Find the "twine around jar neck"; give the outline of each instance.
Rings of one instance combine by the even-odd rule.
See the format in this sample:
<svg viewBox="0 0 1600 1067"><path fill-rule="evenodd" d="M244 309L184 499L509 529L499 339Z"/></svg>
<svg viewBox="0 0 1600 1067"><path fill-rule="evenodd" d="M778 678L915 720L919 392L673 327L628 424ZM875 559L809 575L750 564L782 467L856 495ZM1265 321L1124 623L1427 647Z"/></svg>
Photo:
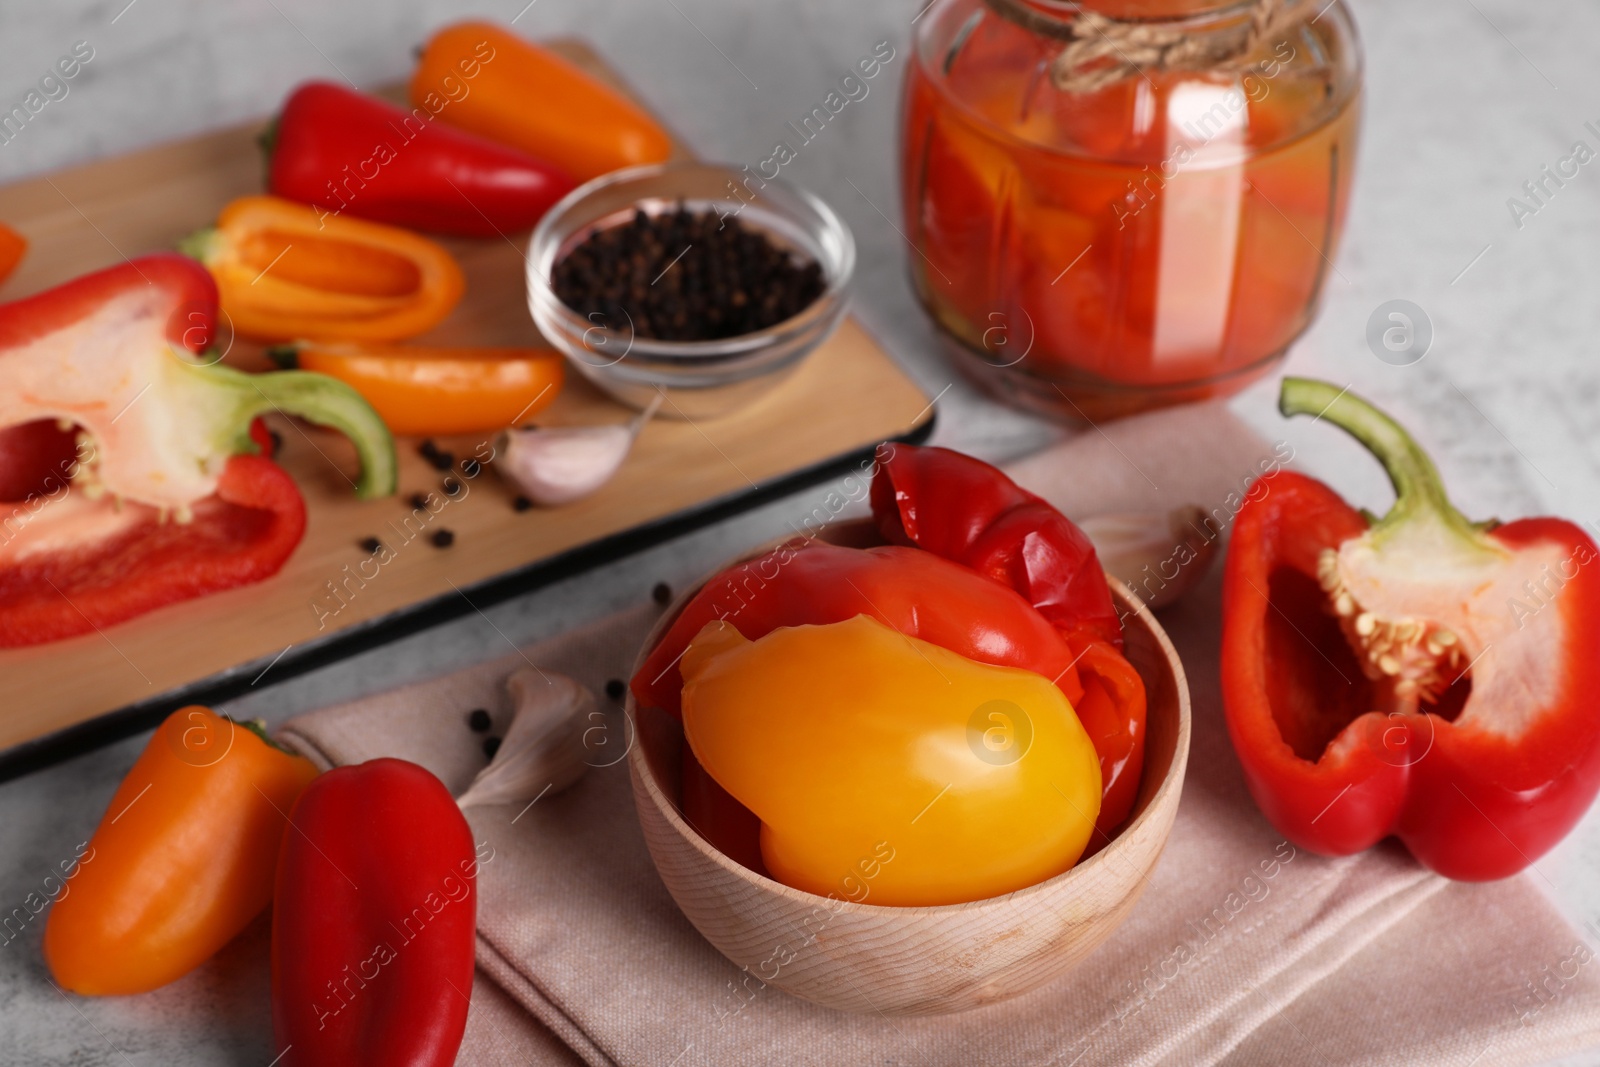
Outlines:
<svg viewBox="0 0 1600 1067"><path fill-rule="evenodd" d="M1239 69L1269 35L1283 35L1305 19L1311 4L1289 0L1254 0L1247 15L1228 20L1237 26L1195 32L1193 17L1123 20L1082 9L1069 16L1050 15L1026 0L986 0L987 5L1001 16L1037 34L1066 43L1049 67L1053 85L1069 93L1089 93L1148 71L1177 70L1197 71Z"/></svg>

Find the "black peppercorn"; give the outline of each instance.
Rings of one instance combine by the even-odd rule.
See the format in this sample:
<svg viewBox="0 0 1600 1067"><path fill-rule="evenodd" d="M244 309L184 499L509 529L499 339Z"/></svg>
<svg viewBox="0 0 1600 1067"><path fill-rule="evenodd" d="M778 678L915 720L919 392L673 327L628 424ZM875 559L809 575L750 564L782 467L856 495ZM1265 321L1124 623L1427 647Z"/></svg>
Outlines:
<svg viewBox="0 0 1600 1067"><path fill-rule="evenodd" d="M476 478L481 472L481 465L478 460L471 458L463 460L460 464L460 468L461 472L466 478L471 479Z"/></svg>
<svg viewBox="0 0 1600 1067"><path fill-rule="evenodd" d="M455 537L454 533L447 529L440 529L433 534L430 539L432 544L438 548L447 548L454 544Z"/></svg>
<svg viewBox="0 0 1600 1067"><path fill-rule="evenodd" d="M654 601L658 604L664 606L668 605L674 596L669 585L664 582L658 582L653 588L651 594Z"/></svg>
<svg viewBox="0 0 1600 1067"><path fill-rule="evenodd" d="M485 709L479 708L471 711L468 716L468 725L472 731L480 733L486 732L492 724L490 713Z"/></svg>
<svg viewBox="0 0 1600 1067"><path fill-rule="evenodd" d="M495 736L491 736L484 739L482 746L486 758L492 760L498 751L501 745L501 738Z"/></svg>
<svg viewBox="0 0 1600 1067"><path fill-rule="evenodd" d="M621 700L625 693L625 687L623 681L616 679L611 679L606 682L605 690L606 694L611 700L616 701Z"/></svg>
<svg viewBox="0 0 1600 1067"><path fill-rule="evenodd" d="M369 554L375 554L381 551L384 547L382 541L375 537L368 537L359 542L360 547Z"/></svg>
<svg viewBox="0 0 1600 1067"><path fill-rule="evenodd" d="M460 494L463 489L462 483L453 477L447 477L443 480L441 488L448 497L454 497Z"/></svg>
<svg viewBox="0 0 1600 1067"><path fill-rule="evenodd" d="M791 318L816 301L826 288L820 264L758 230L745 228L737 218L724 218L716 211L688 211L681 203L677 210L654 215L636 211L632 221L593 232L561 260L552 271L552 287L561 301L594 324L642 337L676 341L705 341L753 333Z"/></svg>
<svg viewBox="0 0 1600 1067"><path fill-rule="evenodd" d="M529 510L533 505L531 500L523 495L517 495L512 501L513 510L520 513Z"/></svg>

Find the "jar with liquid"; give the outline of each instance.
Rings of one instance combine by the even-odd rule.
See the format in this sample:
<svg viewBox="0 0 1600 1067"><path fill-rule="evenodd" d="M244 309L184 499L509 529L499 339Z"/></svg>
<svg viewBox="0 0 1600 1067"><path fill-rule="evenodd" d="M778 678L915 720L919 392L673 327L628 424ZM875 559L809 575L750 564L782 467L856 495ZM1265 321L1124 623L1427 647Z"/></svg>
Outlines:
<svg viewBox="0 0 1600 1067"><path fill-rule="evenodd" d="M1360 114L1361 59L1357 35L1341 0L1217 0L936 0L917 22L902 116L902 199L914 287L975 382L1015 404L1070 419L1099 419L1235 391L1272 367L1311 321L1330 274L1346 213Z"/></svg>

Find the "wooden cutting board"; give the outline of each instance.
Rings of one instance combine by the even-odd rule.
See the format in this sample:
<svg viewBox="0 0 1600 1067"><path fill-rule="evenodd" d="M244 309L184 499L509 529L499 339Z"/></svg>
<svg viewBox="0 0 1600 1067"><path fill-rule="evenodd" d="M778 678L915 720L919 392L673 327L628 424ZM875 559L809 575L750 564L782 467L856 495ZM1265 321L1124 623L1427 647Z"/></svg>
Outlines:
<svg viewBox="0 0 1600 1067"><path fill-rule="evenodd" d="M421 523L406 498L423 491L442 501L442 474L419 457L416 439L399 438L400 492L396 498L362 503L352 496L353 450L337 435L286 419L272 423L284 441L278 461L293 474L308 502L309 522L304 540L279 575L263 583L171 606L103 631L40 647L0 651L0 672L8 693L0 717L0 778L147 727L181 703L217 701L266 684L505 598L828 477L865 460L876 441L919 439L932 428L931 402L852 319L786 382L748 410L713 420L651 422L618 477L593 497L557 509L512 510L512 492L488 469ZM0 187L0 217L32 242L25 263L0 292L7 301L143 253L172 248L181 237L210 223L228 200L263 189L263 161L255 140L265 123L255 123ZM498 240L445 240L469 279L463 304L425 340L482 345L541 344L525 305L522 248ZM538 420L544 425L622 422L631 414L571 374L562 395ZM627 90L584 45L562 40L551 47ZM239 339L227 361L253 370L267 366L259 347ZM490 434L438 440L461 459L473 454ZM373 536L385 541L394 558L377 568L358 543ZM441 528L455 534L451 548L436 548L429 538Z"/></svg>

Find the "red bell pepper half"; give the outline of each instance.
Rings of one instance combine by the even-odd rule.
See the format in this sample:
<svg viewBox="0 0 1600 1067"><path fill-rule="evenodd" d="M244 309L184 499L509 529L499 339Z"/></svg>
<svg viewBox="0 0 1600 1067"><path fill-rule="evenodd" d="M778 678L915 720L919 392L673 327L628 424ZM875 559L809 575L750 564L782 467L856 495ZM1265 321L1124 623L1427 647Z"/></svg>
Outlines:
<svg viewBox="0 0 1600 1067"><path fill-rule="evenodd" d="M1593 705L1600 688L1600 570L1595 542L1575 524L1550 517L1499 524L1470 522L1450 504L1432 461L1397 423L1365 402L1327 383L1286 378L1280 406L1285 415L1311 414L1352 434L1383 464L1396 490L1394 507L1373 521L1320 482L1286 470L1268 475L1237 516L1226 566L1222 676L1227 725L1251 793L1271 823L1296 844L1327 855L1348 855L1395 835L1426 867L1457 880L1506 878L1530 864L1569 832L1600 790L1600 718Z"/></svg>
<svg viewBox="0 0 1600 1067"><path fill-rule="evenodd" d="M575 186L561 170L509 147L440 123L424 107L409 111L334 83L314 82L301 86L290 97L268 137L270 191L278 196L310 204L334 214L342 213L427 231L477 237L503 236L528 231L553 204Z"/></svg>
<svg viewBox="0 0 1600 1067"><path fill-rule="evenodd" d="M272 1002L274 1033L286 1067L342 1067L362 1063L436 1067L453 1065L465 1028L474 970L477 870L493 854L476 855L471 830L444 785L426 769L405 761L386 758L334 769L316 779L295 803L279 857L272 928Z"/></svg>
<svg viewBox="0 0 1600 1067"><path fill-rule="evenodd" d="M1077 568L1038 572L1026 587L1054 609L1051 619L996 574L1027 574L1023 565L1011 566L997 537L980 555L989 569L978 571L923 548L898 545L859 549L795 540L715 577L689 602L634 677L631 688L639 704L679 714L682 681L677 662L695 635L712 619L729 620L748 640L757 640L779 627L842 622L863 613L904 634L934 643L979 662L1030 670L1055 681L1076 711L1100 754L1104 789L1098 826L1104 839L1125 819L1135 799L1142 762L1145 708L1143 681L1116 649L1100 638L1098 604L1089 613L1096 626L1072 626L1063 601L1037 575L1079 573ZM1022 492L993 467L946 450L893 447L900 471L927 472L926 463L942 464L954 455L965 478L946 493L932 479L903 492L904 505L913 509L926 542L958 549L983 539L964 536L983 522L973 522L966 503L975 499L981 516L993 497ZM759 871L753 837L757 821L708 777L685 746L682 809L693 826L728 855ZM1070 523L1051 507L1033 497L1029 507L1048 540L1064 544ZM889 469L885 450L873 488L874 508L895 498L880 491ZM1031 542L1019 521L1004 532L1022 552ZM988 481L1004 483L988 499L985 482L973 465L989 472ZM1083 537L1088 562L1099 569L1091 547ZM1109 605L1106 579L1100 571L1100 587Z"/></svg>
<svg viewBox="0 0 1600 1067"><path fill-rule="evenodd" d="M394 492L395 462L390 435L368 404L341 382L301 371L251 375L196 357L213 338L217 293L206 269L183 256L150 255L0 307L0 494L10 498L0 512L0 648L50 641L104 627L170 603L266 578L278 570L303 535L305 506L290 477L259 452L257 415L267 411L295 414L344 431L355 443L362 467L357 493L373 497Z"/></svg>

